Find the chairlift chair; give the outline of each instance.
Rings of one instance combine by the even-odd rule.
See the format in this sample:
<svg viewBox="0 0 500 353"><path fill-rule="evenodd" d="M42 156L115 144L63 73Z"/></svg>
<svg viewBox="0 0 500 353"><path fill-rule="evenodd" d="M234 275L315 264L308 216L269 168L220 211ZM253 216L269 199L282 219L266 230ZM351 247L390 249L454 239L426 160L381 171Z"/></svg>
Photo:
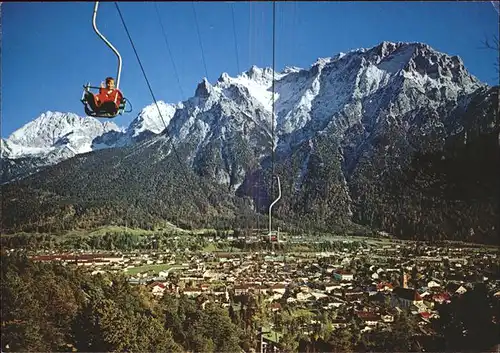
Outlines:
<svg viewBox="0 0 500 353"><path fill-rule="evenodd" d="M99 107L99 109L92 109L92 105L87 100L86 94L92 89L100 90L100 87L91 86L89 82L83 86L84 90L82 96L81 101L84 105L85 113L89 116L103 118L113 118L124 113L128 113L132 111L125 111L126 105L128 103L119 89L122 65L122 59L120 54L116 48L100 33L97 27L96 22L99 1L96 1L94 6L92 22L93 28L96 33L114 53L117 57L118 61L118 66L116 78L116 84L115 88L117 92L113 101L103 101Z"/></svg>

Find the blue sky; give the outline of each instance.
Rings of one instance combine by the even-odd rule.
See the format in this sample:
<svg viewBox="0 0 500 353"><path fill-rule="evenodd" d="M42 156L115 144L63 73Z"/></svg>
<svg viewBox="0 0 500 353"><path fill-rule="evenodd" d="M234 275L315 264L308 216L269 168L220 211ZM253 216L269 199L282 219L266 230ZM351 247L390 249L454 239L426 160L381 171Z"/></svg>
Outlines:
<svg viewBox="0 0 500 353"><path fill-rule="evenodd" d="M383 41L416 41L425 42L440 51L462 57L469 72L488 84L498 84L493 65L497 55L492 51L479 49L481 40L498 32L498 15L490 2L289 2L277 3L276 24L276 67L279 71L287 65L307 68L319 57L326 57L357 48L369 48ZM1 84L1 136L5 137L47 110L69 112L85 116L80 100L83 84L89 81L97 86L106 76L116 74L116 57L94 33L91 22L93 2L56 2L34 3L2 3ZM167 34L182 88L178 84L157 17L154 2L124 2L119 4L157 99L175 103L193 95L197 84L205 75L192 4L188 2L159 2L158 5ZM206 62L209 82L214 82L223 71L233 76L254 64L260 67L272 66L272 2L244 2L196 2L195 6ZM113 2L100 2L97 21L99 29L121 52L123 59L121 89L133 104L134 112L113 120L120 126L127 126L142 108L153 102ZM238 56L237 60L233 34L232 7L235 15Z"/></svg>

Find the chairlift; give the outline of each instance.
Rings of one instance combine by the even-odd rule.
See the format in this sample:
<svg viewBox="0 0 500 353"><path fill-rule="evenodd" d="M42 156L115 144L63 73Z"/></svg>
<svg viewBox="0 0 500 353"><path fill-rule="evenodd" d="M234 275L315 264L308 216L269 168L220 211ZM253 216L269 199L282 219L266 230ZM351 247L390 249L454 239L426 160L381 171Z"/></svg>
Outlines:
<svg viewBox="0 0 500 353"><path fill-rule="evenodd" d="M88 83L83 86L84 90L82 96L81 101L84 105L85 112L88 116L100 118L115 118L116 116L131 112L133 110L125 111L126 106L128 102L124 97L119 88L122 65L122 59L119 52L99 31L96 24L96 20L99 3L99 1L96 1L94 7L92 20L93 28L96 33L114 53L118 59L118 66L116 78L116 85L113 87L99 87L93 86ZM97 95L90 91L94 88L100 92Z"/></svg>

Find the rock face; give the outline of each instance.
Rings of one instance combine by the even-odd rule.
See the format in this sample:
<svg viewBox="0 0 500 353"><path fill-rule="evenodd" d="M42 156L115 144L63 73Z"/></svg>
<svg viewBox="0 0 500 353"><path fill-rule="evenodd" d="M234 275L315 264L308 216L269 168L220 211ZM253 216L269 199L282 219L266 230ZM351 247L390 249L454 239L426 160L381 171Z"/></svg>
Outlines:
<svg viewBox="0 0 500 353"><path fill-rule="evenodd" d="M277 215L287 222L332 230L355 222L391 232L403 237L434 238L440 237L479 240L488 239L495 231L494 217L499 215L498 202L490 197L498 187L493 181L500 176L494 160L498 153L498 87L488 87L467 72L460 58L440 53L421 43L394 43L384 42L373 48L356 50L317 60L309 69L289 68L275 74L275 124L272 128L272 69L254 67L234 78L223 73L214 85L204 79L198 86L193 97L174 106L159 102L163 120L168 127L170 141L155 105L146 107L126 130L111 128L96 134L88 148L95 149L115 147L110 151L83 158L73 158L60 167L70 172L77 169L81 172L98 158L117 158L131 148L129 168L140 165L158 179L165 172L157 169L159 164L185 172L231 198L228 217L235 216L237 200L248 200L248 207L261 212L267 208L271 198L269 185L272 167L281 178L283 198L276 206ZM14 165L24 173L47 156L25 154L19 160L10 151L7 169ZM145 192L150 186L141 184L134 172L121 164L113 166L132 178L120 185L126 190L131 184ZM43 189L56 182L44 176L44 182L34 181L44 175L39 173L12 187L34 185ZM98 172L109 176L112 164L109 159ZM484 212L469 203L469 196L481 204ZM38 147L33 138L22 146ZM17 141L11 137L4 144L10 147ZM478 188L479 183L492 191L485 193ZM271 156L273 133L275 153ZM204 202L217 206L207 197ZM59 160L75 156L69 154ZM196 183L190 186L197 191Z"/></svg>

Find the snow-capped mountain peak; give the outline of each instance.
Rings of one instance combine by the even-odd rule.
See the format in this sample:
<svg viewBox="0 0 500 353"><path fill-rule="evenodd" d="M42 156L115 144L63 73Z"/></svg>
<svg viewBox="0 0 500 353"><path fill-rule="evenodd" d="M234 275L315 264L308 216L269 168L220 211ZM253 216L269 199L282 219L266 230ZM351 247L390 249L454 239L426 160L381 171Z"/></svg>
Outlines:
<svg viewBox="0 0 500 353"><path fill-rule="evenodd" d="M327 57L325 58L319 58L314 62L312 66L314 66L318 65L323 66L331 62L333 58Z"/></svg>
<svg viewBox="0 0 500 353"><path fill-rule="evenodd" d="M303 69L295 66L286 66L281 73L281 74L285 74L285 75L290 73L294 73L298 72L302 70Z"/></svg>
<svg viewBox="0 0 500 353"><path fill-rule="evenodd" d="M203 79L198 85L195 92L195 97L202 98L207 98L210 94L212 91L212 86L209 81L205 78L203 78Z"/></svg>
<svg viewBox="0 0 500 353"><path fill-rule="evenodd" d="M162 101L158 101L158 108L155 103L153 103L147 106L138 114L137 118L132 121L127 130L127 135L135 138L142 133L149 131L155 134L161 133L169 124L177 109L182 108L183 104L182 103L174 104L169 104ZM158 111L159 108L161 115Z"/></svg>
<svg viewBox="0 0 500 353"><path fill-rule="evenodd" d="M273 73L273 69L269 67L261 68L257 67L256 65L252 65L252 67L248 71L244 72L241 76L253 81L259 84L264 85L269 85L272 83ZM275 79L278 79L284 75L274 72Z"/></svg>
<svg viewBox="0 0 500 353"><path fill-rule="evenodd" d="M34 120L25 125L11 134L8 138L4 140L4 145L9 147L2 151L2 157L13 158L43 154L64 146L68 146L75 154L88 152L92 150L92 142L96 137L100 136L109 131L122 131L114 122L107 122L103 123L96 119L91 117L81 117L72 113L67 113L47 111Z"/></svg>
<svg viewBox="0 0 500 353"><path fill-rule="evenodd" d="M217 82L229 82L231 78L230 77L226 72L223 72L219 78L218 78Z"/></svg>
<svg viewBox="0 0 500 353"><path fill-rule="evenodd" d="M104 122L91 118L82 118L70 113L47 112L14 133L2 143L2 156L10 158L38 155L44 155L47 151L70 150L69 156L102 148L126 146L163 132L167 126L172 134L174 143L190 142L197 146L197 153L214 141L225 141L228 136L240 136L246 139L256 156L266 155L257 144L265 144L269 139L271 121L275 122L275 144L279 150L292 148L331 128L340 136L346 134L348 129L357 124L372 128L383 121L407 114L418 106L436 109L445 103L455 107L460 97L471 93L484 85L467 72L460 57L441 53L424 43L384 42L367 49L356 49L324 58L319 58L308 68L286 67L280 72L274 72L270 67L260 68L254 65L234 78L224 71L213 85L205 77L198 83L193 97L175 105L159 101L158 109L154 103L142 109L126 130L118 128L113 122ZM273 94L273 76L274 80L275 119L272 120Z"/></svg>

